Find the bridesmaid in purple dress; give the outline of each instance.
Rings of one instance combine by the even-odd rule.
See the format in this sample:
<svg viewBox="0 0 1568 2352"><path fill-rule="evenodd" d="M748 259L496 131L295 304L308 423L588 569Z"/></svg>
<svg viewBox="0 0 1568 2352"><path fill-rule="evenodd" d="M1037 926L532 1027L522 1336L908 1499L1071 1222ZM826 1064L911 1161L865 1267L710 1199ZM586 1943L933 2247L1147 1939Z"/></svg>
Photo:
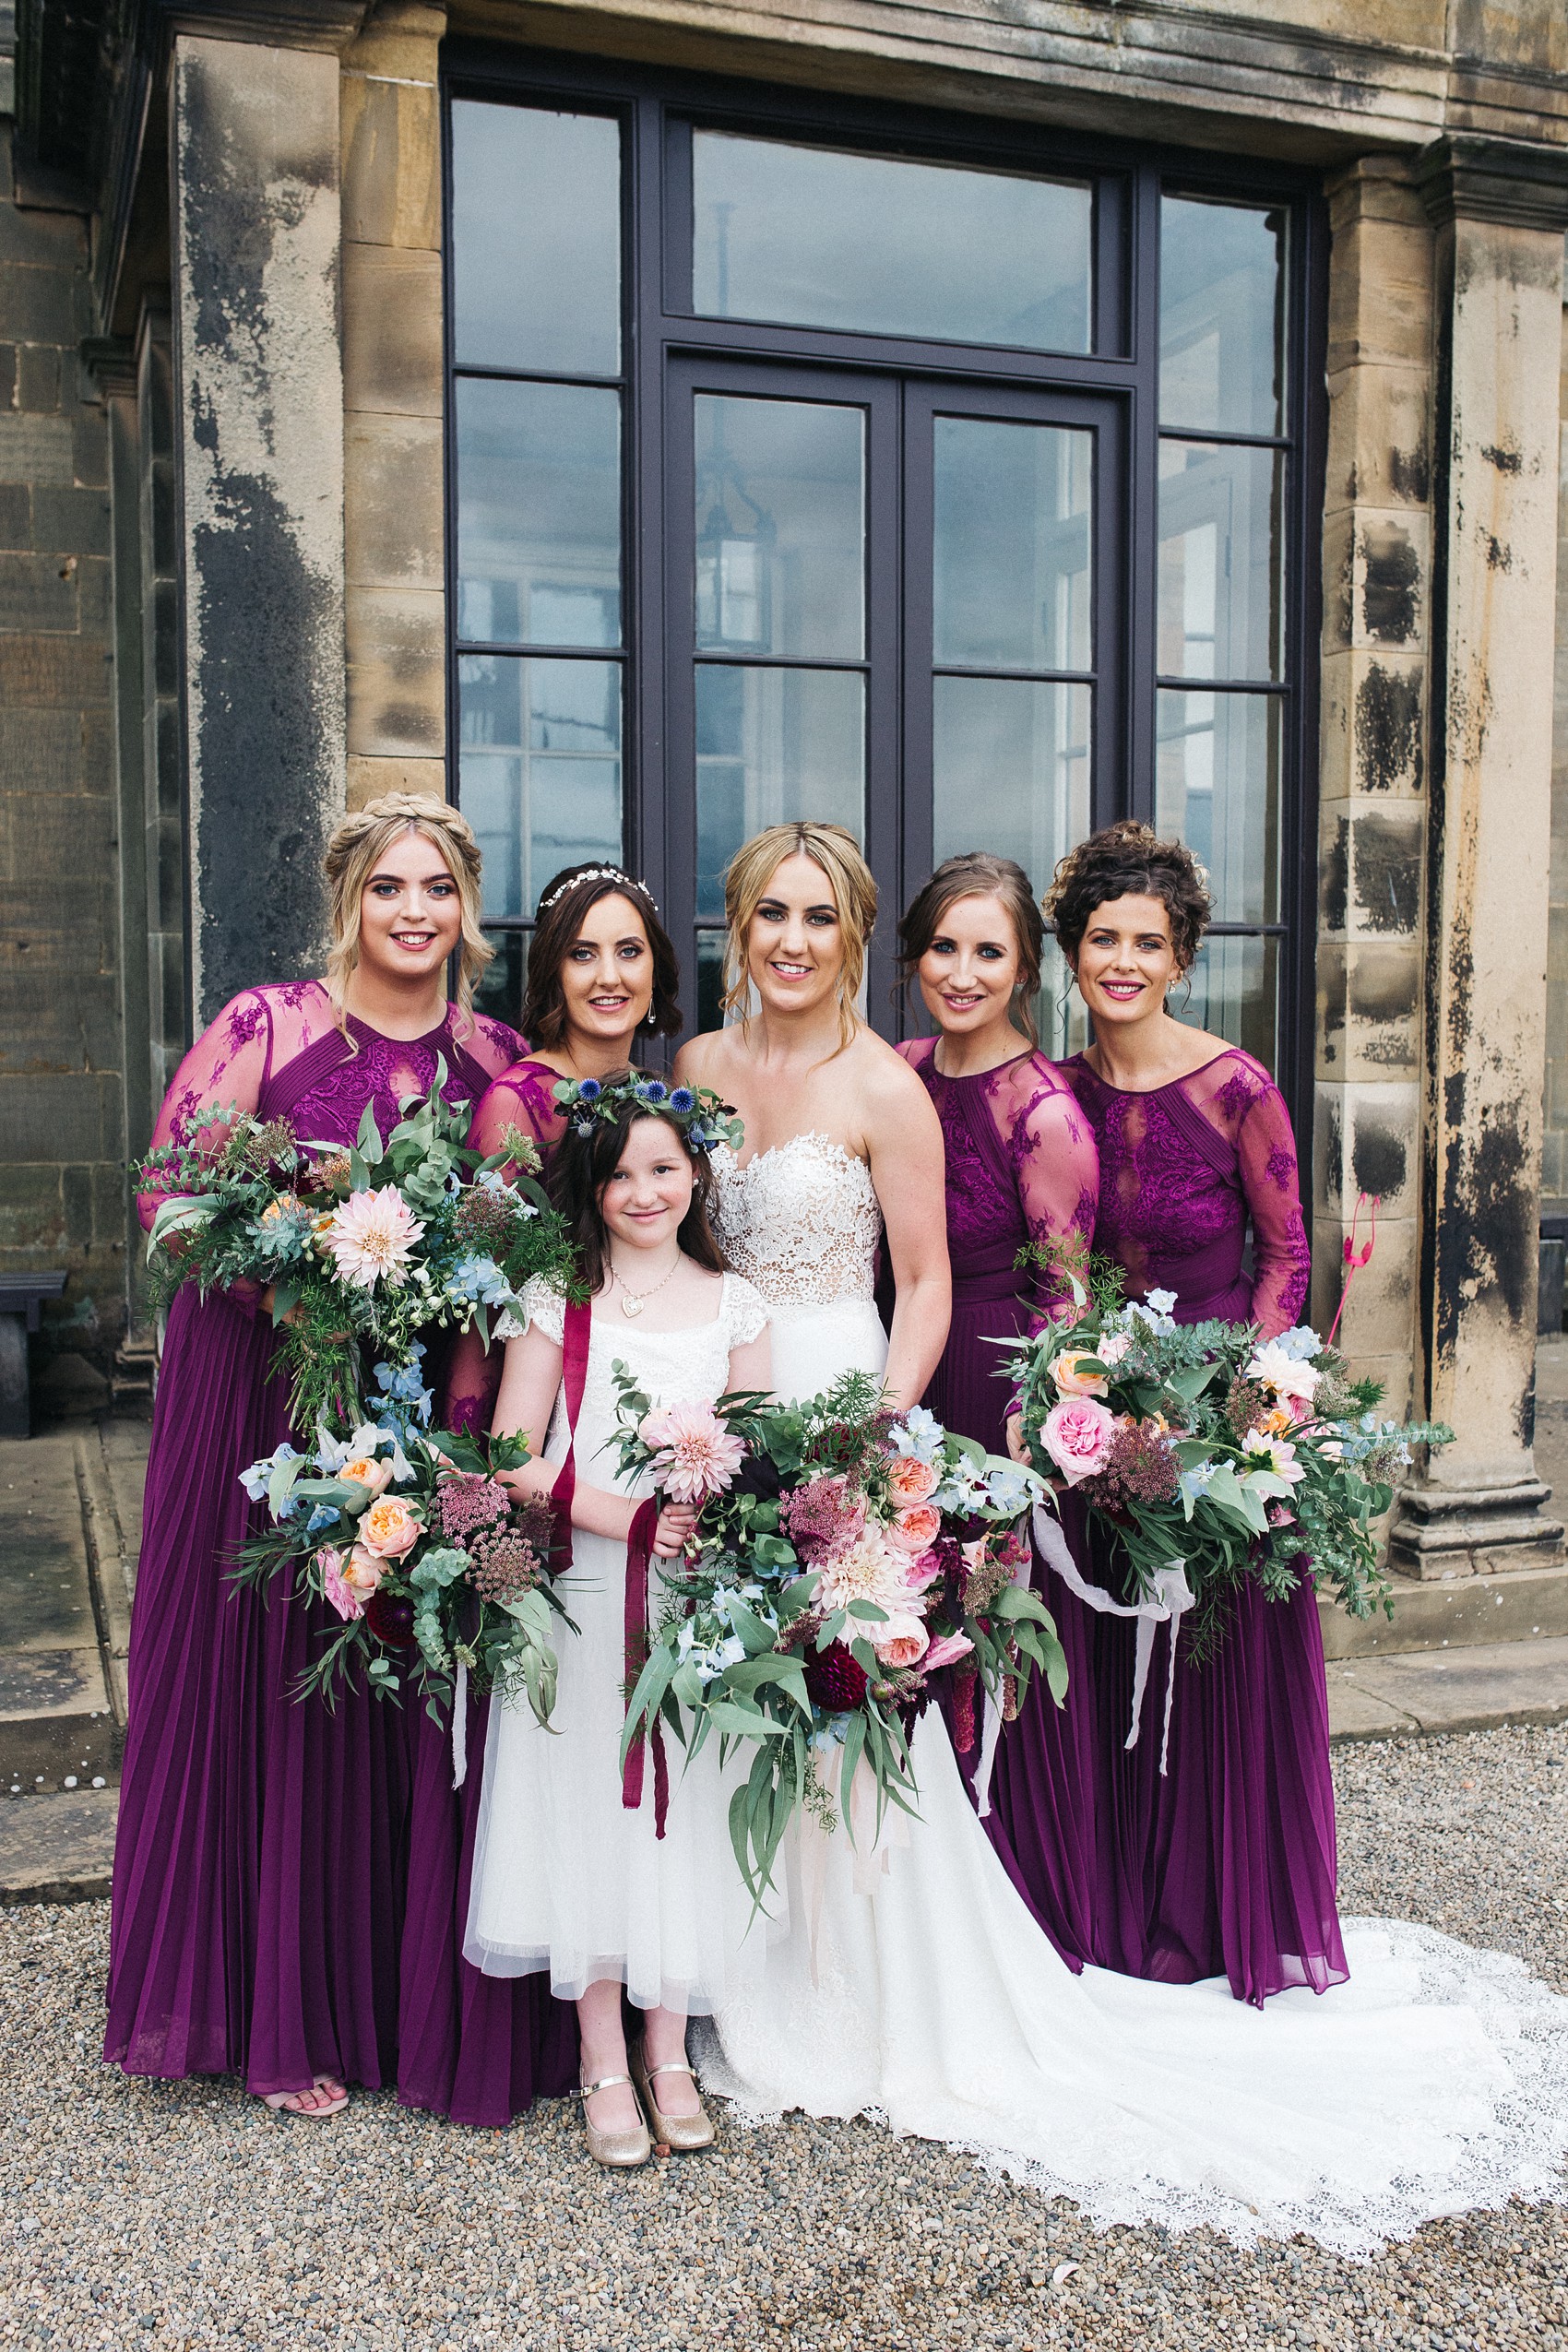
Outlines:
<svg viewBox="0 0 1568 2352"><path fill-rule="evenodd" d="M1292 1598L1272 1603L1244 1584L1217 1652L1200 1666L1179 1654L1168 1776L1158 1774L1163 1673L1151 1674L1138 1746L1123 1749L1134 1659L1131 1624L1096 1614L1082 1629L1093 1652L1089 1683L1073 1704L1092 1703L1099 1720L1095 1776L1077 1794L1097 1857L1098 1897L1079 1958L1130 1974L1177 1983L1226 1974L1237 1998L1254 2002L1292 1985L1322 1990L1347 1976L1336 1904L1336 1854L1324 1656L1313 1587L1305 1560ZM1100 1189L1095 1247L1123 1265L1129 1297L1173 1290L1177 1321L1253 1321L1270 1337L1295 1324L1306 1300L1311 1263L1300 1203L1296 1150L1285 1104L1265 1068L1244 1051L1174 1019L1166 1008L1167 992L1191 966L1211 910L1202 871L1185 848L1129 822L1092 837L1062 863L1046 907L1094 1025L1095 1045L1063 1066L1099 1141ZM1052 1579L1058 1621L1091 1616ZM1004 1752L1006 1770L1027 1772L1031 1760ZM1099 1582L1116 1574L1097 1545Z"/></svg>
<svg viewBox="0 0 1568 2352"><path fill-rule="evenodd" d="M403 1942L398 2088L400 2100L470 2126L502 2128L537 2095L560 2096L577 2085L576 2006L552 2000L546 1977L487 1977L462 1957L488 1724L488 1699L470 1694L466 1728L467 1774L462 1788L453 1790L449 1737L422 1712L413 1728L413 1791L409 1873L421 1896L409 1909ZM508 1127L531 1136L547 1158L565 1123L552 1092L557 1078L602 1076L637 1060L643 1040L674 1035L681 1028L676 954L645 886L613 867L593 864L564 869L540 893L522 1020L533 1043L494 1080L479 1103L469 1140L486 1156L500 1149ZM489 1428L505 1352L470 1335L455 1343L440 1419L448 1429Z"/></svg>
<svg viewBox="0 0 1568 2352"><path fill-rule="evenodd" d="M350 2080L376 2087L394 2074L406 1854L410 1713L368 1696L301 1705L291 1694L327 1623L320 1605L274 1604L228 1585L223 1564L265 1519L240 1487L240 1472L289 1438L286 1383L269 1376L277 1351L267 1294L198 1293L187 1286L171 1308L157 1396L129 1657L129 1712L113 1877L106 2058L138 2074L236 2073L271 2106L321 2117L343 2106ZM427 1091L443 1059L447 1099L473 1101L518 1050L514 1033L469 1011L470 983L487 954L478 926L479 849L457 813L413 795L390 794L341 824L327 853L334 940L326 980L259 987L233 1000L184 1059L160 1113L156 1140L187 1135L203 1114L232 1107L291 1121L302 1139L350 1143L368 1103L386 1132L402 1095ZM460 1002L442 1000L447 956L461 950Z"/></svg>
<svg viewBox="0 0 1568 2352"><path fill-rule="evenodd" d="M946 860L916 897L900 923L900 971L918 980L925 1008L941 1034L899 1046L926 1085L943 1129L953 1305L947 1345L923 1400L940 1420L1001 1454L1005 1444L1005 1352L993 1342L1026 1331L1071 1295L1066 1284L1016 1262L1027 1244L1073 1260L1087 1251L1095 1220L1099 1166L1093 1134L1064 1079L1039 1049L1031 1006L1039 990L1044 926L1027 875L1014 861L977 851ZM1059 1710L1038 1677L1026 1691L1021 1714L1002 1742L1049 1761L1030 1776L1030 1800L1016 1819L1011 1799L1018 1776L993 1773L985 1825L1023 1900L1070 1960L1086 1930L1096 1886L1092 1858L1082 1847L1075 1807L1052 1811L1052 1800L1091 1772L1094 1728L1087 1712L1075 1705L1082 1658L1075 1622L1063 1633L1069 1670L1069 1706ZM956 1723L948 1690L949 1731L972 1794L980 1748L960 1745L970 1725ZM1069 1497L1065 1514L1082 1539L1082 1507Z"/></svg>

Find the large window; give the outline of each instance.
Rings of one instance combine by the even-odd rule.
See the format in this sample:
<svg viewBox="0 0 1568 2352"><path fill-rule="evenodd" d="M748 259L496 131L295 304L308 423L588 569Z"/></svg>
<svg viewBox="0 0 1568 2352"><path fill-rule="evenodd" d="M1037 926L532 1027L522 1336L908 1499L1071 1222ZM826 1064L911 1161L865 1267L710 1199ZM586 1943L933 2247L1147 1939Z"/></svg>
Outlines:
<svg viewBox="0 0 1568 2352"><path fill-rule="evenodd" d="M484 844L493 1009L516 1016L538 896L555 869L578 858L624 858L658 896L683 958L688 1025L717 1019L724 862L750 831L795 814L837 818L861 837L885 897L866 1009L891 1034L916 1018L890 997L895 916L938 859L977 846L1016 856L1043 892L1058 857L1095 825L1131 812L1184 836L1210 868L1218 921L1192 982L1191 1016L1258 1052L1299 1097L1302 955L1310 948L1305 751L1312 723L1305 517L1313 508L1305 402L1318 222L1307 187L1024 131L607 72L558 60L507 64L455 51L448 81L452 698L457 790ZM1058 963L1041 1003L1048 1044L1075 1043Z"/></svg>

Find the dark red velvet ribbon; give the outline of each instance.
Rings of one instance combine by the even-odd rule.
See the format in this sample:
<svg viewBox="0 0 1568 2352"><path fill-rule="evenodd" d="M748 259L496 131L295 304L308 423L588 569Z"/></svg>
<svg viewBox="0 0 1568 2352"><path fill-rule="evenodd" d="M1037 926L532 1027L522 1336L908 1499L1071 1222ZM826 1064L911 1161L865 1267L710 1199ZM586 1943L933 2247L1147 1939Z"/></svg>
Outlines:
<svg viewBox="0 0 1568 2352"><path fill-rule="evenodd" d="M591 1311L588 1302L576 1302L565 1308L563 1339L563 1384L567 1412L568 1447L550 1492L555 1518L552 1554L552 1574L561 1574L573 1565L571 1514L576 1486L575 1437L585 1389L591 1332ZM657 1497L639 1504L628 1534L624 1623L624 1657L628 1693L647 1660L647 1583L652 1543L659 1515ZM669 1794L667 1763L660 1724L656 1717L652 1732L656 1837L665 1836ZM628 1752L623 1777L623 1807L635 1811L641 1807L644 1781L644 1738L640 1730Z"/></svg>

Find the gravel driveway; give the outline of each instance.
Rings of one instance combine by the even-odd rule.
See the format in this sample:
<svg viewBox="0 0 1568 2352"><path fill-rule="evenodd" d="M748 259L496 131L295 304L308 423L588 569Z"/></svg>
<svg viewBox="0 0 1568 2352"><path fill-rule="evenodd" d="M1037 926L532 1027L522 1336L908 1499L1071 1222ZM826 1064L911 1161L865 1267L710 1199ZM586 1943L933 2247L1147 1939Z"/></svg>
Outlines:
<svg viewBox="0 0 1568 2352"><path fill-rule="evenodd" d="M364 2096L328 2126L278 2122L227 2084L131 2082L98 2065L107 1906L0 1913L5 2120L0 2123L0 2346L216 2345L469 2347L879 2346L1219 2346L1568 2347L1568 2207L1524 2207L1436 2226L1369 2264L1325 2255L1301 2241L1243 2253L1207 2237L1085 2229L1070 2207L991 2179L969 2162L865 2126L792 2122L771 2132L725 2128L715 2154L614 2179L588 2161L571 2106L544 2108L507 2135L469 2134ZM1341 1749L1336 1753L1345 1909L1410 1917L1520 1954L1568 1992L1568 1728Z"/></svg>

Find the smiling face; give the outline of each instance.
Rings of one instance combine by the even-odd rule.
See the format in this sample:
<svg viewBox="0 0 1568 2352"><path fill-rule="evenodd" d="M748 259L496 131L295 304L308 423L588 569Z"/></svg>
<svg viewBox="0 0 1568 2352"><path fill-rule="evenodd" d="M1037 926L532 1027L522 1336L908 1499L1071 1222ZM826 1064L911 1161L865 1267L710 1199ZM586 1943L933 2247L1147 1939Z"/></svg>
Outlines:
<svg viewBox="0 0 1568 2352"><path fill-rule="evenodd" d="M642 915L629 897L613 891L587 909L576 934L565 951L558 971L564 1008L568 1051L574 1033L599 1045L627 1044L648 1013L654 986L653 957Z"/></svg>
<svg viewBox="0 0 1568 2352"><path fill-rule="evenodd" d="M1011 1019L1014 994L1019 983L1021 960L1012 916L1000 898L990 894L957 897L942 909L932 936L916 968L927 1012L944 1032L968 1036Z"/></svg>
<svg viewBox="0 0 1568 2352"><path fill-rule="evenodd" d="M1074 968L1081 995L1097 1027L1126 1028L1163 1011L1166 992L1182 970L1172 943L1169 911L1161 900L1147 895L1129 895L1096 906L1079 944Z"/></svg>
<svg viewBox="0 0 1568 2352"><path fill-rule="evenodd" d="M791 1015L814 1012L833 1001L845 956L841 921L826 873L813 859L798 852L783 860L769 878L745 934L747 972L765 1007Z"/></svg>
<svg viewBox="0 0 1568 2352"><path fill-rule="evenodd" d="M362 888L360 911L359 961L363 968L400 982L433 980L461 941L462 908L457 885L440 849L411 826L397 836L376 861Z"/></svg>
<svg viewBox="0 0 1568 2352"><path fill-rule="evenodd" d="M658 1251L675 1241L691 1205L696 1171L675 1129L666 1120L652 1116L635 1120L615 1169L601 1189L598 1201L605 1226L614 1243L641 1252Z"/></svg>

